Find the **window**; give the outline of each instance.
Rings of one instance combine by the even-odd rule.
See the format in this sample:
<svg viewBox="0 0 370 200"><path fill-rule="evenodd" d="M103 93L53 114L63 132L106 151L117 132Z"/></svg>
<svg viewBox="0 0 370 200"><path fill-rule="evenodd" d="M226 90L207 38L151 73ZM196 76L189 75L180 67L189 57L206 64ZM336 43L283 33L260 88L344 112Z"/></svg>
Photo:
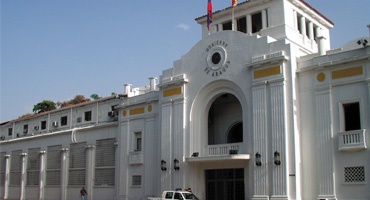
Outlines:
<svg viewBox="0 0 370 200"><path fill-rule="evenodd" d="M28 133L28 124L24 124L26 125L23 125L23 133L26 134Z"/></svg>
<svg viewBox="0 0 370 200"><path fill-rule="evenodd" d="M179 199L177 200L184 199L182 198L180 193L175 193L174 198L175 199Z"/></svg>
<svg viewBox="0 0 370 200"><path fill-rule="evenodd" d="M21 162L21 156L22 150L14 150L16 151L12 151L11 156L11 160L10 177L10 185L15 186L20 186L21 182Z"/></svg>
<svg viewBox="0 0 370 200"><path fill-rule="evenodd" d="M8 136L12 136L13 132L13 130L14 129L10 128L8 130Z"/></svg>
<svg viewBox="0 0 370 200"><path fill-rule="evenodd" d="M345 183L360 183L365 182L365 170L364 166L358 166L356 167L345 167L344 170L344 178Z"/></svg>
<svg viewBox="0 0 370 200"><path fill-rule="evenodd" d="M230 20L229 22L223 23L223 30L232 30L232 23Z"/></svg>
<svg viewBox="0 0 370 200"><path fill-rule="evenodd" d="M47 160L46 179L46 184L49 185L60 185L61 162L61 155L62 145L56 145L54 146L48 146L47 149Z"/></svg>
<svg viewBox="0 0 370 200"><path fill-rule="evenodd" d="M262 28L262 15L260 11L259 13L253 14L251 18L252 18L252 33L254 33L259 32Z"/></svg>
<svg viewBox="0 0 370 200"><path fill-rule="evenodd" d="M167 192L165 198L168 199L172 199L173 193L174 192Z"/></svg>
<svg viewBox="0 0 370 200"><path fill-rule="evenodd" d="M244 33L247 33L246 21L246 17L242 17L242 18L237 19L237 30Z"/></svg>
<svg viewBox="0 0 370 200"><path fill-rule="evenodd" d="M61 119L61 126L63 126L67 125L68 119L68 117L66 116L62 116L64 117L61 117L60 121Z"/></svg>
<svg viewBox="0 0 370 200"><path fill-rule="evenodd" d="M70 153L69 168L69 185L85 185L86 163L86 151L85 153L86 142L82 142L84 143L80 143L70 144Z"/></svg>
<svg viewBox="0 0 370 200"><path fill-rule="evenodd" d="M39 151L40 153L40 148L33 148L28 150L28 155L27 162L28 160L27 167L27 185L39 185L40 164L40 158Z"/></svg>
<svg viewBox="0 0 370 200"><path fill-rule="evenodd" d="M141 175L133 175L132 178L132 186L141 186Z"/></svg>
<svg viewBox="0 0 370 200"><path fill-rule="evenodd" d="M359 102L353 102L355 103L351 103L343 104L344 120L344 130L346 131L357 130L361 129L360 111L360 107Z"/></svg>
<svg viewBox="0 0 370 200"><path fill-rule="evenodd" d="M110 138L112 139L97 140L96 143L96 152L95 157L96 155L95 164L95 185L98 186L114 186L115 184L115 149L116 151L115 144L115 138Z"/></svg>
<svg viewBox="0 0 370 200"><path fill-rule="evenodd" d="M92 112L91 111L87 111L86 113L85 111L85 121L91 121L92 117Z"/></svg>
<svg viewBox="0 0 370 200"><path fill-rule="evenodd" d="M134 145L134 151L141 151L142 149L142 133L140 132L135 132L134 135L135 144Z"/></svg>
<svg viewBox="0 0 370 200"><path fill-rule="evenodd" d="M46 121L41 121L41 130L47 129L46 128Z"/></svg>

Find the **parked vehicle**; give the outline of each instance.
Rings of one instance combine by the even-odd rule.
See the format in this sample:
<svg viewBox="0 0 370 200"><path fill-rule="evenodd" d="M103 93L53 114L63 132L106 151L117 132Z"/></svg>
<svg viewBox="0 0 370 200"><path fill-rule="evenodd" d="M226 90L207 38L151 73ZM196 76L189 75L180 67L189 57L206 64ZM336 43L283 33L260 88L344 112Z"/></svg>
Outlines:
<svg viewBox="0 0 370 200"><path fill-rule="evenodd" d="M162 195L162 197L149 197L148 200L166 200L170 199L177 200L199 200L192 192L187 189L185 190L168 191L164 191Z"/></svg>

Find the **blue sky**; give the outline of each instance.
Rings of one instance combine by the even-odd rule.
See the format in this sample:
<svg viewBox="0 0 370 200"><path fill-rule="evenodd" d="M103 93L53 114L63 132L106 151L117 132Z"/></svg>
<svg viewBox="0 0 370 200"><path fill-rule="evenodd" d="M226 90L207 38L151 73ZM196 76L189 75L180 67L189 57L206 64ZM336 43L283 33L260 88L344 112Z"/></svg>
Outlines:
<svg viewBox="0 0 370 200"><path fill-rule="evenodd" d="M87 97L94 93L103 96L109 96L112 92L123 93L125 83L129 83L136 87L140 87L149 84L149 77L158 77L164 69L171 68L174 61L179 59L185 54L201 39L201 27L193 19L205 15L207 10L207 0L173 0L161 1L147 0L143 1L107 0L65 0L61 1L49 0L34 0L30 1L16 0L1 0L1 50L0 87L1 91L0 104L0 122L17 118L25 113L32 113L32 106L43 100L62 101L71 100L76 94L81 94ZM334 27L331 31L331 40L332 48L337 48L351 40L364 36L369 36L369 31L365 25L370 24L370 0L307 0L307 2L334 22ZM212 0L214 11L222 9L231 5L231 0Z"/></svg>

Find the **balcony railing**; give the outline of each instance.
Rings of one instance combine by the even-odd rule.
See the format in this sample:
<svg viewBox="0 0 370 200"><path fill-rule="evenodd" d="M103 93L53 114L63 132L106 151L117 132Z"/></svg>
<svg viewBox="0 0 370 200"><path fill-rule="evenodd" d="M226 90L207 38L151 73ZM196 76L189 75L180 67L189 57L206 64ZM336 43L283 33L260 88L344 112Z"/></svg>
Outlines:
<svg viewBox="0 0 370 200"><path fill-rule="evenodd" d="M357 130L344 132L340 132L338 133L339 149L341 151L358 151L360 150L367 149L366 140L366 129L362 129L364 130Z"/></svg>
<svg viewBox="0 0 370 200"><path fill-rule="evenodd" d="M137 152L130 152L129 155L129 164L133 165L137 165L144 164L143 152L139 151L135 151Z"/></svg>
<svg viewBox="0 0 370 200"><path fill-rule="evenodd" d="M224 155L228 155L230 154L230 150L236 150L238 154L245 153L246 153L243 147L243 143L233 143L229 144L224 144L212 145L208 145L204 147L204 151L202 156L215 156Z"/></svg>

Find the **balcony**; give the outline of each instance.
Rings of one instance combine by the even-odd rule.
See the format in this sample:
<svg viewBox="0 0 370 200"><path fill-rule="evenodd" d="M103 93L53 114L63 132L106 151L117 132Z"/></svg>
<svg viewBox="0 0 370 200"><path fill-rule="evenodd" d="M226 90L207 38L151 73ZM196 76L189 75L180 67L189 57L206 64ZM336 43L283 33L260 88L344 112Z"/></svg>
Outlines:
<svg viewBox="0 0 370 200"><path fill-rule="evenodd" d="M366 140L366 129L362 129L364 130L356 130L352 131L340 132L338 134L339 150L342 151L358 151L362 150L367 149Z"/></svg>
<svg viewBox="0 0 370 200"><path fill-rule="evenodd" d="M236 150L237 152L237 154L241 154L246 153L244 149L244 147L243 143L230 143L232 144L227 144L209 145L205 146L204 149L203 156L215 156L228 155L230 154L230 150Z"/></svg>
<svg viewBox="0 0 370 200"><path fill-rule="evenodd" d="M139 165L144 164L144 159L143 152L139 151L135 151L137 152L130 152L129 155L129 164L132 165Z"/></svg>
<svg viewBox="0 0 370 200"><path fill-rule="evenodd" d="M192 156L191 157L186 159L187 161L192 162L209 162L226 161L249 160L251 155L247 154L247 153L243 143L232 143L230 144L226 144L210 145L204 146L203 152L199 153L199 156L197 153L199 152L194 152Z"/></svg>

